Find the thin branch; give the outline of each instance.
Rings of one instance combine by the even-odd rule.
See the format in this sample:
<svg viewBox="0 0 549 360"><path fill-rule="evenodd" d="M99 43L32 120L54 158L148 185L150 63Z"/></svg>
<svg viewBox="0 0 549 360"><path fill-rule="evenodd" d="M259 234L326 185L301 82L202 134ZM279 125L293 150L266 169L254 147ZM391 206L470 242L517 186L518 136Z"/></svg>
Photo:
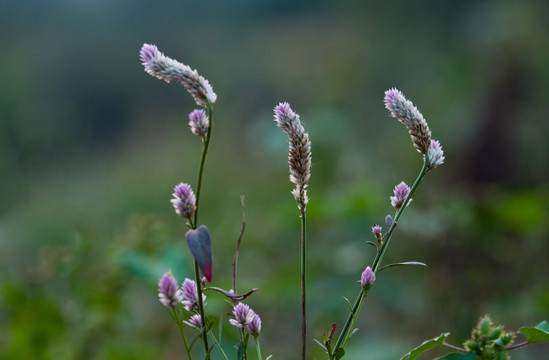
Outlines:
<svg viewBox="0 0 549 360"><path fill-rule="evenodd" d="M236 294L237 292L237 272L238 260L239 250L246 225L246 217L245 208L244 195L241 195L240 200L241 198L242 216L242 224L235 251L234 259L233 264L233 290Z"/></svg>

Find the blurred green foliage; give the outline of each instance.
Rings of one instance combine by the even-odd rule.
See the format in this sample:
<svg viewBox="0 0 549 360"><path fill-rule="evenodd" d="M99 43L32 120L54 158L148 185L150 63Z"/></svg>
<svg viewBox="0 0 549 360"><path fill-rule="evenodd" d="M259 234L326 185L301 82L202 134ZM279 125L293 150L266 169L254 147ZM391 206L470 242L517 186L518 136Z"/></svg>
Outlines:
<svg viewBox="0 0 549 360"><path fill-rule="evenodd" d="M451 330L450 343L461 344L484 313L511 330L549 318L547 256L549 249L549 143L545 138L548 132L549 54L549 4L544 0L504 1L287 1L69 1L5 0L0 2L0 260L0 359L175 359L184 356L176 328L157 300L156 288L159 277L170 268L179 281L192 274L191 258L184 242L185 225L171 210L169 199L174 184L195 181L201 142L187 130L186 114L195 106L182 87L168 85L145 74L137 56L142 43L154 43L168 55L187 63L209 79L218 95L211 151L207 162L201 216L211 233L214 253L214 286L230 288L230 267L241 220L240 194L246 195L247 227L240 256L239 289L260 288L247 302L263 317L263 352L281 359L296 357L299 321L299 218L287 177L286 140L272 120L272 109L279 101L289 101L301 117L312 140L314 166L309 195L310 335L320 339L334 321L341 327L346 315L345 297L354 297L361 270L373 260L373 249L365 245L373 223L381 223L390 209L388 196L399 181L413 182L422 160L412 147L404 128L385 113L382 92L395 85L423 111L435 138L442 142L447 161L425 179L393 238L387 261L423 261L429 268L396 268L382 272L364 307L358 332L348 346L348 358L396 359L426 338ZM226 318L229 306L211 293L207 309L212 316ZM513 359L540 359L549 349L539 345L513 355ZM222 340L229 352L236 341L234 332L226 331Z"/></svg>

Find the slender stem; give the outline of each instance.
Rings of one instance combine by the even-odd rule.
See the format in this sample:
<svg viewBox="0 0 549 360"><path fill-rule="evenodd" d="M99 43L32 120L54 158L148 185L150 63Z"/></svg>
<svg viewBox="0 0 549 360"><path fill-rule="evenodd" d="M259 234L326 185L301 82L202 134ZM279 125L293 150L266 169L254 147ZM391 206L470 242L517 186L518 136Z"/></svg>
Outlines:
<svg viewBox="0 0 549 360"><path fill-rule="evenodd" d="M512 345L506 348L507 351L509 351L525 347L531 344L529 341L524 341L524 342Z"/></svg>
<svg viewBox="0 0 549 360"><path fill-rule="evenodd" d="M198 298L199 312L201 317L202 325L203 323L202 330L202 334L203 342L206 356L206 360L210 358L209 353L209 349L207 337L208 332L207 329L207 324L206 319L204 313L204 307L202 293L202 284L200 276L199 268L197 263L195 260L194 264L195 270L195 276L197 287Z"/></svg>
<svg viewBox="0 0 549 360"><path fill-rule="evenodd" d="M186 353L189 360L192 359L192 358L189 347L186 337L184 333L182 322L179 316L175 307L172 307L172 311L174 320L175 320L178 327L185 346Z"/></svg>
<svg viewBox="0 0 549 360"><path fill-rule="evenodd" d="M467 353L467 350L454 345L448 343L444 341L443 344L443 346L445 346L456 351L463 353Z"/></svg>
<svg viewBox="0 0 549 360"><path fill-rule="evenodd" d="M210 336L214 344L220 352L222 356L225 360L229 360L226 354L213 334L210 333Z"/></svg>
<svg viewBox="0 0 549 360"><path fill-rule="evenodd" d="M235 294L238 293L237 288L237 274L238 260L239 250L241 243L242 238L245 230L246 224L246 217L244 201L244 195L241 196L242 214L242 221L241 230L237 241L234 258L233 263L233 290Z"/></svg>
<svg viewBox="0 0 549 360"><path fill-rule="evenodd" d="M258 360L262 360L262 356L261 352L260 343L257 335L256 337L255 335L254 339L256 343L256 347L257 355Z"/></svg>
<svg viewBox="0 0 549 360"><path fill-rule="evenodd" d="M304 209L301 212L301 299L302 321L302 360L306 360L306 350L307 328L306 303L306 213Z"/></svg>
<svg viewBox="0 0 549 360"><path fill-rule="evenodd" d="M393 232L401 215L408 204L412 196L422 179L429 170L429 162L428 155L424 153L424 164L419 174L411 188L407 197L395 216L394 220L388 232L385 234L382 245L377 253L372 265L372 271L376 274L381 264L381 263L385 254ZM367 293L362 288L358 296L339 336L333 351L334 355L343 343L346 344L343 339L348 339L348 333L351 327L351 323L355 322L358 315L359 309L361 309L363 300L365 299Z"/></svg>

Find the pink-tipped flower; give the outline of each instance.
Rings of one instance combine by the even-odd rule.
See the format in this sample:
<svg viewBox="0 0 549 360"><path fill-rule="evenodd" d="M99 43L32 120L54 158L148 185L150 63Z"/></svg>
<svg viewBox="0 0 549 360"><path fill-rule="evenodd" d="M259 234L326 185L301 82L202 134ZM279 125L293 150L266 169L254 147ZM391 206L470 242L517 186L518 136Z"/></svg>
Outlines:
<svg viewBox="0 0 549 360"><path fill-rule="evenodd" d="M439 141L437 140L432 140L427 153L429 162L429 169L432 169L444 163L445 157L444 158L444 153L441 146Z"/></svg>
<svg viewBox="0 0 549 360"><path fill-rule="evenodd" d="M194 194L190 185L185 183L180 183L174 187L173 199L170 201L174 208L176 213L183 218L190 219L192 215L196 209L196 198Z"/></svg>
<svg viewBox="0 0 549 360"><path fill-rule="evenodd" d="M259 316L260 315L255 314L252 319L251 321L246 327L248 331L253 337L257 337L260 334L261 330L261 320Z"/></svg>
<svg viewBox="0 0 549 360"><path fill-rule="evenodd" d="M401 208L406 198L410 192L410 187L403 182L402 182L394 187L394 196L390 196L391 204L392 206L397 209L397 210ZM408 205L412 200L411 198L408 202Z"/></svg>
<svg viewBox="0 0 549 360"><path fill-rule="evenodd" d="M165 81L169 83L174 82L178 83L184 86L188 92L192 95L197 105L204 107L208 107L208 102L214 104L217 98L210 83L206 79L199 75L197 71L192 69L188 66L166 56L154 45L144 44L141 49L140 54L140 58L144 67L146 72L152 76Z"/></svg>
<svg viewBox="0 0 549 360"><path fill-rule="evenodd" d="M402 92L394 88L386 91L384 100L386 108L390 111L392 117L396 118L400 122L408 129L410 135L414 146L420 153L424 154L427 152L431 142L431 133L427 123L422 115L412 102L406 99Z"/></svg>
<svg viewBox="0 0 549 360"><path fill-rule="evenodd" d="M173 307L182 301L183 297L183 292L178 288L176 280L170 273L165 273L159 281L158 286L159 289L158 292L159 301L166 307Z"/></svg>
<svg viewBox="0 0 549 360"><path fill-rule="evenodd" d="M201 330L202 328L202 319L200 315L199 314L195 314L190 317L189 321L183 321L183 323L189 326L198 330Z"/></svg>
<svg viewBox="0 0 549 360"><path fill-rule="evenodd" d="M239 328L243 328L248 326L256 315L254 311L250 309L248 305L242 303L238 303L233 309L233 314L235 317L235 319L230 319L229 322L233 325Z"/></svg>
<svg viewBox="0 0 549 360"><path fill-rule="evenodd" d="M311 144L309 137L299 119L299 115L292 111L288 103L281 103L274 108L274 119L278 126L285 132L289 139L289 155L288 160L290 172L290 181L296 185L296 188L291 192L297 202L299 210L304 212L309 200L306 189L311 175L311 166L312 162L311 151Z"/></svg>
<svg viewBox="0 0 549 360"><path fill-rule="evenodd" d="M189 114L189 126L191 131L196 135L203 137L206 135L209 127L209 119L205 111L201 109L195 110Z"/></svg>
<svg viewBox="0 0 549 360"><path fill-rule="evenodd" d="M372 227L372 232L375 238L378 242L381 242L382 238L382 227L376 224L373 226Z"/></svg>
<svg viewBox="0 0 549 360"><path fill-rule="evenodd" d="M197 287L195 281L188 278L186 278L183 283L182 286L183 299L181 302L187 311L198 311L199 307L198 300L198 292ZM205 304L206 297L203 293L202 296L203 304Z"/></svg>
<svg viewBox="0 0 549 360"><path fill-rule="evenodd" d="M362 288L366 289L372 286L376 279L376 277L374 273L368 265L361 275L361 279L360 281Z"/></svg>

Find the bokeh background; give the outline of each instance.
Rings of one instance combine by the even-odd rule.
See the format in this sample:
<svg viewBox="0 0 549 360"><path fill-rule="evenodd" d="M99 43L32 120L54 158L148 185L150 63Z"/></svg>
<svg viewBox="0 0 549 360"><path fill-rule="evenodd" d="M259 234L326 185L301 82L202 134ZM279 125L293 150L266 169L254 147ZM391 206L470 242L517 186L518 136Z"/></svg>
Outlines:
<svg viewBox="0 0 549 360"><path fill-rule="evenodd" d="M383 91L396 86L419 107L445 151L446 163L426 177L401 221L385 262L417 260L430 266L383 270L365 305L355 334L348 348L348 359L396 359L423 340L450 330L452 344L463 343L480 316L487 313L510 330L549 319L549 141L549 3L542 0L444 1L274 1L0 0L0 359L184 359L177 328L157 299L157 279L170 268L180 281L194 273L184 239L185 225L174 213L169 202L173 186L182 181L195 183L201 142L187 130L187 115L196 106L182 87L156 80L145 73L137 55L143 43L153 43L168 55L196 68L211 82L219 98L215 106L215 127L206 168L200 218L212 233L214 252L214 286L230 288L230 267L242 217L240 195L245 195L247 227L240 256L239 289L260 288L247 302L263 317L262 350L278 359L297 359L299 344L299 220L287 169L287 140L272 120L272 107L285 100L300 114L312 141L314 163L308 212L310 337L320 339L334 321L341 328L348 311L344 298L355 299L359 274L374 258L370 227L390 213L389 195L400 180L412 184L423 163L402 126L389 116L383 104ZM217 295L209 294L207 313L226 322L230 306ZM540 345L513 354L513 359L548 359L549 347ZM228 329L221 340L229 353L236 342L236 331ZM310 340L311 358L322 359L322 351Z"/></svg>

